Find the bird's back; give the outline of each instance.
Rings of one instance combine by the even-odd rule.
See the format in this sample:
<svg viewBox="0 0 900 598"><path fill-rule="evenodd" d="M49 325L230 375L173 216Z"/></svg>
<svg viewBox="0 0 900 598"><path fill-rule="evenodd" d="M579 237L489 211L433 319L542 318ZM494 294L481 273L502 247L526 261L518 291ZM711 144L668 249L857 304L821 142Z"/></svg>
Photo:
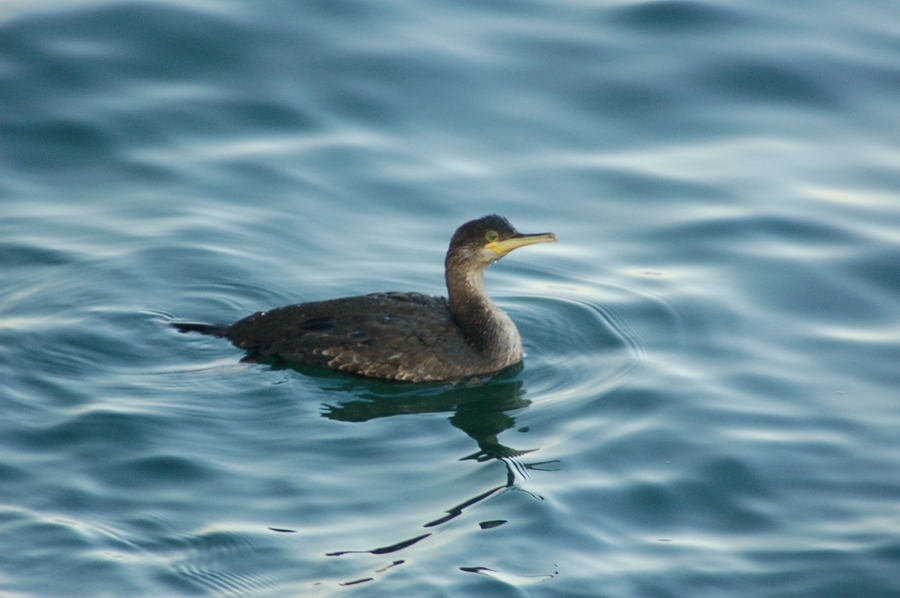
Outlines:
<svg viewBox="0 0 900 598"><path fill-rule="evenodd" d="M412 293L378 293L369 295L293 305L253 314L224 329L224 335L236 345L260 355L298 363L317 365L370 377L417 382L449 380L495 372L498 368L467 343L460 328L454 321L444 298Z"/></svg>

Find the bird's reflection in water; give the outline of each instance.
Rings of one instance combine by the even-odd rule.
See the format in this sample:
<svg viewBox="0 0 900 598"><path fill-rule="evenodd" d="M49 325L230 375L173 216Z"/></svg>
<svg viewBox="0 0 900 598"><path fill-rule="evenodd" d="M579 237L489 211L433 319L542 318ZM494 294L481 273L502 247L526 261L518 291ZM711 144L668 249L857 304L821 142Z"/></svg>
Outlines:
<svg viewBox="0 0 900 598"><path fill-rule="evenodd" d="M326 406L323 416L331 419L348 422L363 422L378 418L400 415L454 412L449 422L469 436L478 444L479 452L464 458L482 461L494 458L516 457L529 451L521 451L502 445L497 438L499 434L515 426L515 420L508 412L527 407L531 402L523 397L522 381L516 378L522 366L517 366L489 380L476 379L458 383L452 386L444 385L429 387L421 385L412 386L354 380L342 388L356 394L357 399Z"/></svg>
<svg viewBox="0 0 900 598"><path fill-rule="evenodd" d="M324 406L323 417L346 422L363 422L378 418L400 415L438 413L453 413L448 421L475 441L478 450L460 459L481 462L497 459L505 464L507 473L505 481L445 510L440 517L422 524L425 529L442 525L461 515L465 509L482 501L500 491L515 486L517 479L528 478L528 470L553 470L556 462L528 462L521 458L537 449L519 449L503 445L498 438L501 433L516 426L511 412L528 407L530 401L524 398L523 382L517 377L523 366L518 365L488 379L473 379L449 385L409 385L358 379L302 368L293 368L304 373L330 379L326 389L352 393L355 398ZM431 532L417 534L390 545L367 549L347 550L328 553L327 556L366 553L380 555L398 552L429 537ZM488 529L504 524L504 519L480 522L481 529ZM399 565L404 561L395 561L392 565ZM370 579L353 582L359 583Z"/></svg>

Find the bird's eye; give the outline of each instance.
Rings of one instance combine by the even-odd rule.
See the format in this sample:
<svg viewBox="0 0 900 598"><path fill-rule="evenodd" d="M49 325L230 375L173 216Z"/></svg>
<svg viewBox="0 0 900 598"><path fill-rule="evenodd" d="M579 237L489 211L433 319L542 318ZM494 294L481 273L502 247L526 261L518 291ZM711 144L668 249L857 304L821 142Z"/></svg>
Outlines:
<svg viewBox="0 0 900 598"><path fill-rule="evenodd" d="M497 232L493 231L490 231L486 233L486 237L487 241L492 242L496 241L497 240L499 236Z"/></svg>

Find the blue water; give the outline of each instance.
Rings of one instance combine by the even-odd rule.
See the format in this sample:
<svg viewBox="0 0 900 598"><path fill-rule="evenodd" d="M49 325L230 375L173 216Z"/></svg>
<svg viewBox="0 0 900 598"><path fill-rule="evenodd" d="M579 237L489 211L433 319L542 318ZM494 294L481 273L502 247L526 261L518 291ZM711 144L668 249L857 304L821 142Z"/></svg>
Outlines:
<svg viewBox="0 0 900 598"><path fill-rule="evenodd" d="M315 1L92 2L33 0L0 4L0 594L7 596L889 597L900 595L900 6L894 0L841 2ZM432 386L397 385L241 361L245 354L223 340L174 332L172 319L230 322L257 310L290 303L394 289L443 294L442 259L452 230L467 220L492 211L506 216L523 232L554 231L561 243L520 249L488 271L488 289L518 324L528 352L522 369L484 384Z"/></svg>

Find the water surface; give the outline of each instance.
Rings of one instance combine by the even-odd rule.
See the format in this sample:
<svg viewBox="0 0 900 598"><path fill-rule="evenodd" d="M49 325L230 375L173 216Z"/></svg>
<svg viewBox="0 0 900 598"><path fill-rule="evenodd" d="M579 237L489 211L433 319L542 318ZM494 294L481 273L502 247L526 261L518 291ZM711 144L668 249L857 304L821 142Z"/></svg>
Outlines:
<svg viewBox="0 0 900 598"><path fill-rule="evenodd" d="M900 10L895 2L341 2L7 2L0 9L0 404L0 593L12 596L609 596L886 597L900 594L900 368ZM443 294L443 255L454 228L469 219L495 211L526 232L555 231L561 243L518 250L488 271L488 289L518 324L528 351L523 367L486 382L427 386L399 385L243 361L244 353L220 339L178 334L172 319L230 322L258 310L294 302L389 290Z"/></svg>

